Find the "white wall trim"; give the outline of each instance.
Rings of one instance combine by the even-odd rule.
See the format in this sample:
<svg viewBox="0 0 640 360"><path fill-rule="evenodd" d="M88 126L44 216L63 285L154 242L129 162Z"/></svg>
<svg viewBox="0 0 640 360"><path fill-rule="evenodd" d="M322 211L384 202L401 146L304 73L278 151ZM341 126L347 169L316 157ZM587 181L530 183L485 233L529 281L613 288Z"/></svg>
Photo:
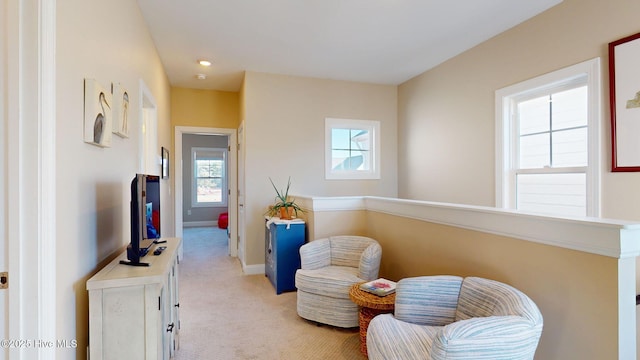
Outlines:
<svg viewBox="0 0 640 360"><path fill-rule="evenodd" d="M8 4L6 0L0 3L0 22L4 25L0 27L0 140L3 144L7 144L7 132L8 114L7 109L8 89L9 89L7 77L7 57L8 37L7 29ZM0 239L0 268L3 272L8 270L9 259L8 255L7 222L7 215L9 208L7 201L7 146L0 147L0 196L3 200L0 209L0 233L2 236ZM8 309L8 293L3 291L0 295L0 328L0 339L5 339L9 338L8 331L10 315ZM8 359L8 349L0 349L0 359Z"/></svg>
<svg viewBox="0 0 640 360"><path fill-rule="evenodd" d="M365 198L358 196L332 197L311 197L292 195L292 198L296 199L296 201L303 209L307 209L313 211L328 211L351 210L366 210Z"/></svg>
<svg viewBox="0 0 640 360"><path fill-rule="evenodd" d="M21 255L21 233L22 229L19 223L21 219L20 188L20 144L19 140L20 130L20 98L19 94L22 85L19 74L21 65L19 56L20 42L21 13L19 0L9 0L6 18L8 35L7 64L7 77L8 87L15 90L7 93L7 190L7 205L13 211L8 211L7 216L8 266L12 290L8 292L8 310L7 318L9 325L8 338L19 339L26 322L22 313L22 293ZM8 350L10 354L8 358L21 358L21 349L13 348Z"/></svg>
<svg viewBox="0 0 640 360"><path fill-rule="evenodd" d="M56 280L57 256L51 256L57 253L56 238L56 60L56 0L39 0L40 16L39 36L40 62L39 76L40 99L38 122L40 130L39 167L39 210L41 221L40 225L38 261L40 265L38 277L39 284L39 334L41 339L57 340L56 333ZM45 348L40 351L39 355L40 359L55 357L55 348ZM26 146L34 146L29 142Z"/></svg>
<svg viewBox="0 0 640 360"><path fill-rule="evenodd" d="M216 221L193 221L189 222L185 222L183 223L183 227L207 227L218 226L218 222Z"/></svg>
<svg viewBox="0 0 640 360"><path fill-rule="evenodd" d="M243 272L246 275L256 275L265 274L265 264L261 264L247 265L243 262L242 264Z"/></svg>
<svg viewBox="0 0 640 360"><path fill-rule="evenodd" d="M7 58L8 84L12 90L7 98L8 117L7 134L7 185L8 191L7 202L12 210L8 214L7 228L9 251L9 266L11 291L9 291L9 339L37 339L56 342L56 209L55 205L56 193L55 173L56 165L56 91L55 76L56 0L10 0L7 7L8 54ZM38 359L55 358L56 349L44 347L36 348L17 347L10 349L10 358L21 358L32 357L35 352Z"/></svg>
<svg viewBox="0 0 640 360"><path fill-rule="evenodd" d="M343 210L362 210L373 211L430 222L500 235L543 244L617 258L633 258L640 255L640 224L626 221L595 218L561 218L520 212L512 210L478 206L453 204L378 197L338 197L334 198L322 197L296 196L299 202L315 212Z"/></svg>
<svg viewBox="0 0 640 360"><path fill-rule="evenodd" d="M229 243L228 247L229 255L234 257L238 257L238 237L237 220L238 208L237 155L237 130L225 128L215 128L176 126L174 137L174 163L172 176L174 176L175 220L176 237L183 237L183 195L182 191L183 187L182 171L183 167L182 160L182 138L184 134L225 135L227 135L229 140L228 144L232 150L228 152L228 188L230 192L227 201L230 217L228 225L229 235Z"/></svg>

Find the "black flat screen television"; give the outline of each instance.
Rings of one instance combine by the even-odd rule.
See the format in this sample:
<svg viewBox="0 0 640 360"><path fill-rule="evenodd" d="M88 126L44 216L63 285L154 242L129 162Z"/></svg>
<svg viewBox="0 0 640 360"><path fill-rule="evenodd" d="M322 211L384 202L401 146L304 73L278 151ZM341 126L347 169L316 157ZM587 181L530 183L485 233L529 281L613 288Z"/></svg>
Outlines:
<svg viewBox="0 0 640 360"><path fill-rule="evenodd" d="M153 244L159 240L160 236L160 177L155 175L141 174L136 174L131 183L130 219L131 221L131 236L130 243L127 248L127 257L128 261L120 261L124 264L138 266L148 266L148 263L142 262L141 258L145 256Z"/></svg>

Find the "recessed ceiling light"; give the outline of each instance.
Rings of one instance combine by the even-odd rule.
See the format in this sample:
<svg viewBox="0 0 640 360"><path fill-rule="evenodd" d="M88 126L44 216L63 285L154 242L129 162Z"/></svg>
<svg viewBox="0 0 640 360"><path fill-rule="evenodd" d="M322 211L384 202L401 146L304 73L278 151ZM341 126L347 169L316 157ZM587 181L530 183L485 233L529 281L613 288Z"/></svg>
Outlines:
<svg viewBox="0 0 640 360"><path fill-rule="evenodd" d="M197 79L202 80L206 79L207 76L204 74L197 74L196 77Z"/></svg>
<svg viewBox="0 0 640 360"><path fill-rule="evenodd" d="M203 66L211 66L211 62L207 60L199 60L198 63Z"/></svg>

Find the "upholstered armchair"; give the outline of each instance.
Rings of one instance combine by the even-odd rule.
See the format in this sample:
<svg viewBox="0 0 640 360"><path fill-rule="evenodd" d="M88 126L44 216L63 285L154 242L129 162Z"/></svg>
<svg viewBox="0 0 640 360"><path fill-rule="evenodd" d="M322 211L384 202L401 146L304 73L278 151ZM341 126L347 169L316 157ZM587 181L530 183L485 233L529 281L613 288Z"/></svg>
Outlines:
<svg viewBox="0 0 640 360"><path fill-rule="evenodd" d="M381 248L377 241L368 237L356 236L334 236L327 238L314 240L300 247L301 269L296 270L295 283L297 290L297 313L303 318L320 323L346 328L358 326L358 306L350 300L349 291L353 284L377 279L381 257Z"/></svg>
<svg viewBox="0 0 640 360"><path fill-rule="evenodd" d="M533 359L543 327L543 317L534 302L520 291L508 285L496 281L474 277L463 278L455 276L426 276L402 279L398 282L396 292L395 313L376 316L370 323L367 334L367 346L369 359L431 359L446 360L475 359L512 360Z"/></svg>

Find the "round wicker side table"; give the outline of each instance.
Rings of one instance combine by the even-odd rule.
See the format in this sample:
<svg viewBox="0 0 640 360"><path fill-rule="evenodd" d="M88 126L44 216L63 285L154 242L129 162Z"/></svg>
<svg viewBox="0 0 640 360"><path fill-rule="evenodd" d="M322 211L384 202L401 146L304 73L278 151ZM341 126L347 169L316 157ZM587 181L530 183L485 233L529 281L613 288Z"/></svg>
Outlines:
<svg viewBox="0 0 640 360"><path fill-rule="evenodd" d="M366 336L369 323L376 315L387 313L393 313L395 305L395 293L390 294L382 297L362 290L358 287L363 283L353 284L350 290L350 299L359 306L359 320L361 352L365 355L367 355Z"/></svg>

